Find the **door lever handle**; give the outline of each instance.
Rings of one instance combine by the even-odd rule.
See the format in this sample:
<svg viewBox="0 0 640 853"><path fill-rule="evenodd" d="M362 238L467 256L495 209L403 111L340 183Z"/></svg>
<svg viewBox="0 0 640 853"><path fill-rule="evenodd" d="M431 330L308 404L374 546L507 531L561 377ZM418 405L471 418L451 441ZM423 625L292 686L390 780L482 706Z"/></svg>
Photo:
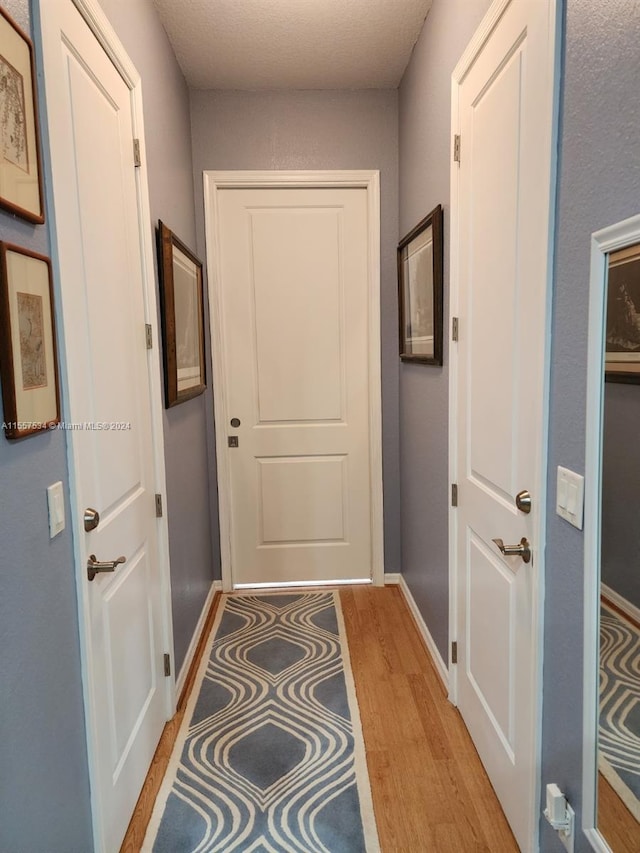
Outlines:
<svg viewBox="0 0 640 853"><path fill-rule="evenodd" d="M502 539L498 538L492 539L504 557L505 556L521 556L525 563L529 563L531 560L531 553L530 544L524 536L518 545L505 545Z"/></svg>
<svg viewBox="0 0 640 853"><path fill-rule="evenodd" d="M96 575L96 574L104 572L114 572L117 566L126 562L126 558L122 556L113 561L109 561L103 562L97 561L95 555L90 555L87 562L87 575L89 581L93 581Z"/></svg>

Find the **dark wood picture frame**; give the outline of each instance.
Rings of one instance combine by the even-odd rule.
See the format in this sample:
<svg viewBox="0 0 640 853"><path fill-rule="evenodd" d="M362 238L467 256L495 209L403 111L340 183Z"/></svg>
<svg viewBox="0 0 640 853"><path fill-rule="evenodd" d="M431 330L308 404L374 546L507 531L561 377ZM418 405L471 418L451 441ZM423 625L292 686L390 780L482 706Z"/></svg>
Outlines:
<svg viewBox="0 0 640 853"><path fill-rule="evenodd" d="M206 387L204 332L204 305L202 263L191 251L163 222L159 220L157 229L162 327L165 389L165 407L170 408L202 394Z"/></svg>
<svg viewBox="0 0 640 853"><path fill-rule="evenodd" d="M4 10L0 7L0 206L30 222L38 224L44 223L45 219L40 138L36 86L36 74L33 45L30 39Z"/></svg>
<svg viewBox="0 0 640 853"><path fill-rule="evenodd" d="M7 439L17 439L55 428L60 422L59 380L51 263L49 258L13 244L0 242L0 370L4 415L3 428Z"/></svg>
<svg viewBox="0 0 640 853"><path fill-rule="evenodd" d="M397 253L399 326L399 353L402 361L442 366L443 362L443 209L439 204L399 242Z"/></svg>
<svg viewBox="0 0 640 853"><path fill-rule="evenodd" d="M608 257L606 291L607 304L606 309L605 349L605 381L628 384L640 384L640 244L635 244L610 253Z"/></svg>

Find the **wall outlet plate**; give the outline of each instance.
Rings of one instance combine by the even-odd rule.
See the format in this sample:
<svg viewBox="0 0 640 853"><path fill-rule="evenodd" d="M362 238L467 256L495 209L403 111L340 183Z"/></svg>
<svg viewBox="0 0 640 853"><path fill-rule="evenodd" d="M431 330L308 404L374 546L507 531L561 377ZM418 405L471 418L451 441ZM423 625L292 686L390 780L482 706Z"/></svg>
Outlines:
<svg viewBox="0 0 640 853"><path fill-rule="evenodd" d="M63 485L60 480L47 488L47 494L49 518L49 524L50 538L53 538L61 532L65 527L65 509L63 489Z"/></svg>

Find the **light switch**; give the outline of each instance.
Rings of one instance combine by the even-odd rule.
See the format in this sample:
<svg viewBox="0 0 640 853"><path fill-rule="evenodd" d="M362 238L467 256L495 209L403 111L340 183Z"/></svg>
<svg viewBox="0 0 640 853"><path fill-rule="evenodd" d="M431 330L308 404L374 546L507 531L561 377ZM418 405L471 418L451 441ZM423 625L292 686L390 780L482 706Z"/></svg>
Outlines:
<svg viewBox="0 0 640 853"><path fill-rule="evenodd" d="M65 511L63 489L62 481L58 481L47 488L47 494L49 517L50 538L53 538L61 532L65 526Z"/></svg>
<svg viewBox="0 0 640 853"><path fill-rule="evenodd" d="M584 477L568 469L558 466L557 473L557 496L556 511L558 515L579 529L583 528L584 481Z"/></svg>

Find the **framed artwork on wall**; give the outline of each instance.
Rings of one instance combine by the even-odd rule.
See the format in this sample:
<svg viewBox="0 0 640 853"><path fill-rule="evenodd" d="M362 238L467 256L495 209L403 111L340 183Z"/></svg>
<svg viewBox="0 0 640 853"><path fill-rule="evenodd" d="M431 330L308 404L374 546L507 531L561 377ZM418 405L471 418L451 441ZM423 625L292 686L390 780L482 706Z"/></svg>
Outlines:
<svg viewBox="0 0 640 853"><path fill-rule="evenodd" d="M443 223L442 209L439 205L402 239L397 250L399 308L399 352L402 361L438 365L443 365Z"/></svg>
<svg viewBox="0 0 640 853"><path fill-rule="evenodd" d="M51 268L50 259L14 245L0 242L0 369L4 414L3 428L7 439L17 439L53 428L60 422L59 389Z"/></svg>
<svg viewBox="0 0 640 853"><path fill-rule="evenodd" d="M158 246L165 385L165 408L172 407L203 393L206 387L205 362L202 264L188 248L162 221L158 222Z"/></svg>
<svg viewBox="0 0 640 853"><path fill-rule="evenodd" d="M31 222L44 223L44 210L37 103L35 87L35 70L32 42L0 7L0 206Z"/></svg>
<svg viewBox="0 0 640 853"><path fill-rule="evenodd" d="M613 252L608 255L606 294L606 334L605 377L606 381L640 384L640 243Z"/></svg>

